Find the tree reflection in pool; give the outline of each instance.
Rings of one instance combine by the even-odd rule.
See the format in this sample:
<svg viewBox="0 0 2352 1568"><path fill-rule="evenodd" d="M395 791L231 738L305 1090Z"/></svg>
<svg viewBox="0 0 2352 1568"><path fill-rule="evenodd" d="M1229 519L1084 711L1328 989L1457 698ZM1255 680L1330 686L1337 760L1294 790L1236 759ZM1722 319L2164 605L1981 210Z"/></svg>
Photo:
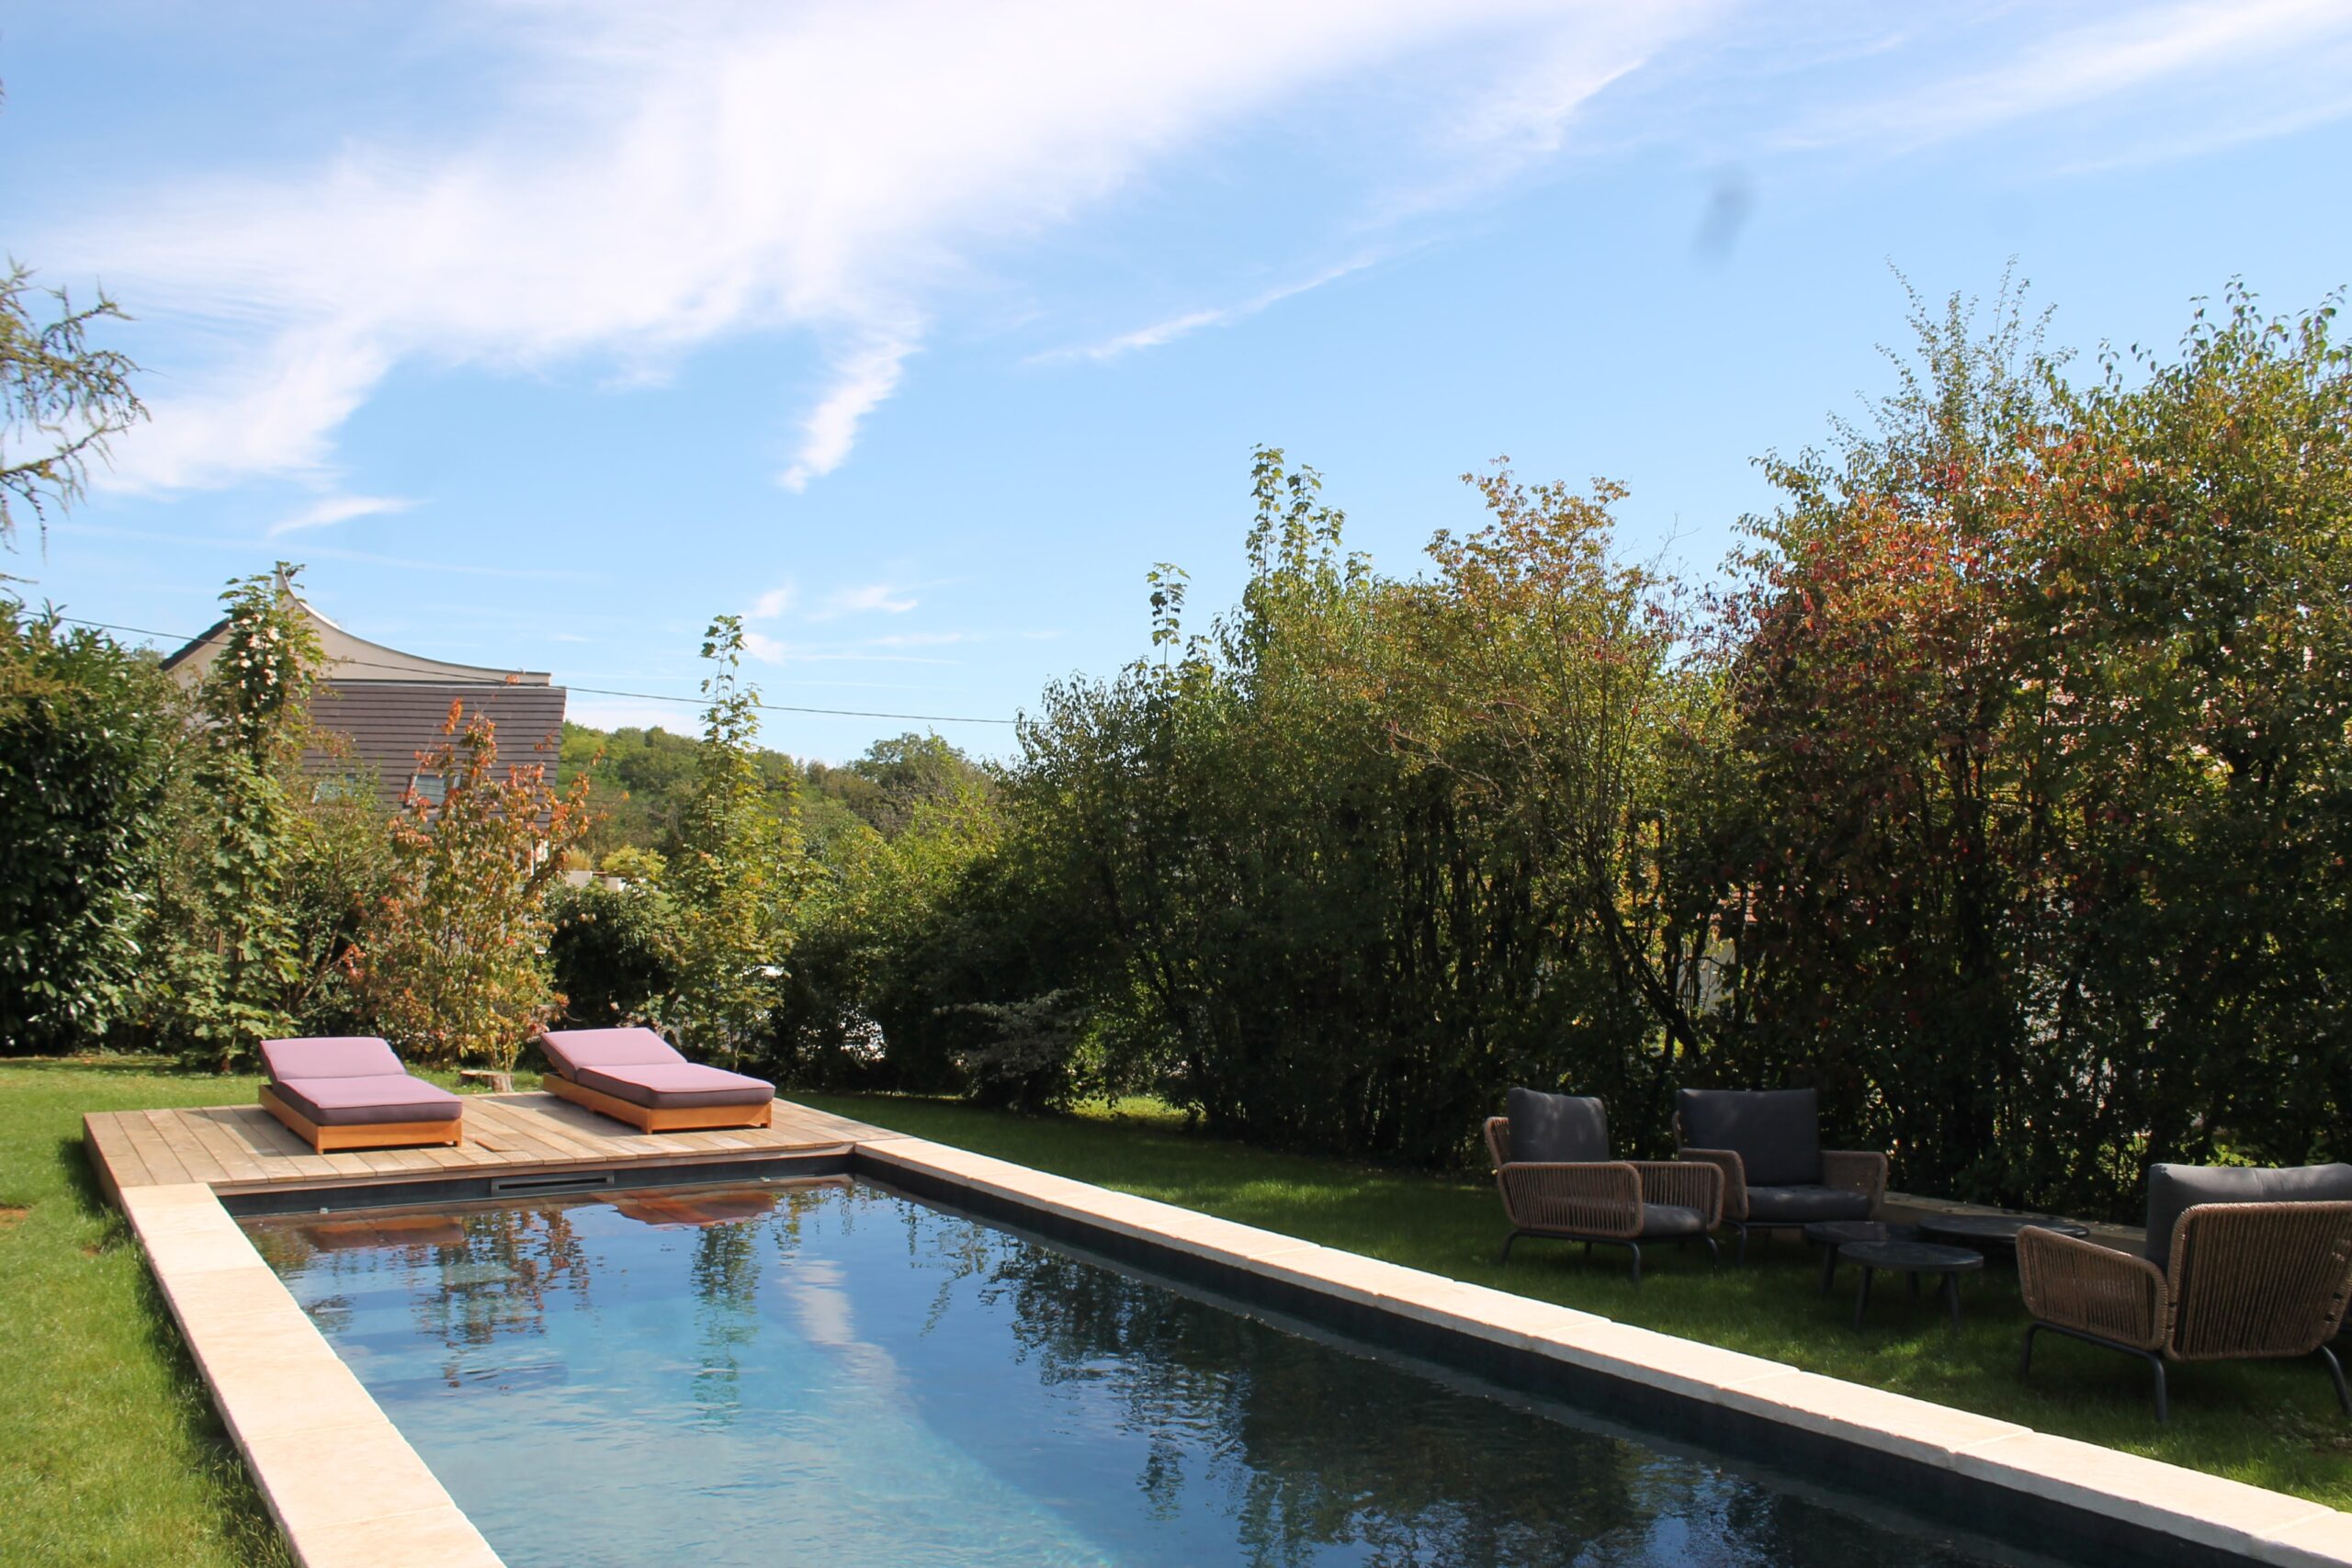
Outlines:
<svg viewBox="0 0 2352 1568"><path fill-rule="evenodd" d="M434 1212L249 1220L255 1245L509 1564L1000 1564L1502 1565L1973 1565L2026 1559L1688 1452L1661 1449L1396 1359L1304 1335L1071 1253L863 1184L831 1182L503 1202Z"/></svg>

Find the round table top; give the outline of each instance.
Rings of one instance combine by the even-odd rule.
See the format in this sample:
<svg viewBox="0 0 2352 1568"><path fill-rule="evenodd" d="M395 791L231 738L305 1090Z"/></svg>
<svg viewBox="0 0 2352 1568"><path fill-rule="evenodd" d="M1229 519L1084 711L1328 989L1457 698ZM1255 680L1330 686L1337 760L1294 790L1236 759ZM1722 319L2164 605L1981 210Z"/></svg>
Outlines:
<svg viewBox="0 0 2352 1568"><path fill-rule="evenodd" d="M1977 1244L1988 1242L2014 1244L2018 1234L2026 1228L2045 1228L2071 1237L2083 1238L2088 1235L2087 1228L2076 1223L2054 1216L2030 1215L1954 1215L1923 1221L1920 1228L1929 1236L1943 1236Z"/></svg>
<svg viewBox="0 0 2352 1568"><path fill-rule="evenodd" d="M1838 1246L1850 1243L1905 1242L1919 1239L1920 1226L1905 1223L1868 1221L1823 1221L1806 1224L1802 1234L1808 1242Z"/></svg>
<svg viewBox="0 0 2352 1568"><path fill-rule="evenodd" d="M1838 1252L1843 1260L1868 1268L1918 1273L1951 1273L1981 1268L1984 1262L1982 1255L1965 1248L1917 1242L1858 1242L1843 1244Z"/></svg>

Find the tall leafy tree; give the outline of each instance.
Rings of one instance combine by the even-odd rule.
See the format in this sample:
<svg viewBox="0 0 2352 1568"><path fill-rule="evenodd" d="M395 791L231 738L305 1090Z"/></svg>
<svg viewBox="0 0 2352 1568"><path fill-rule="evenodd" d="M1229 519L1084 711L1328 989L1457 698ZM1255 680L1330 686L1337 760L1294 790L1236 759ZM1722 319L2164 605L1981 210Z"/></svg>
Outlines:
<svg viewBox="0 0 2352 1568"><path fill-rule="evenodd" d="M222 593L228 624L197 692L195 727L180 772L173 852L158 885L154 923L156 959L149 978L148 1010L155 1032L189 1058L223 1069L249 1061L259 1041L291 1031L294 1003L305 977L302 949L289 897L288 880L303 800L300 760L312 740L309 708L323 655L291 588L301 568L280 562L277 571L232 581Z"/></svg>
<svg viewBox="0 0 2352 1568"><path fill-rule="evenodd" d="M736 1063L766 1040L791 934L786 918L801 889L802 865L797 835L787 807L781 812L768 795L756 755L758 689L741 677L744 636L740 617L724 615L712 621L700 652L711 668L701 687L708 704L694 779L666 874L666 886L677 908L679 985L663 1021L684 1047Z"/></svg>

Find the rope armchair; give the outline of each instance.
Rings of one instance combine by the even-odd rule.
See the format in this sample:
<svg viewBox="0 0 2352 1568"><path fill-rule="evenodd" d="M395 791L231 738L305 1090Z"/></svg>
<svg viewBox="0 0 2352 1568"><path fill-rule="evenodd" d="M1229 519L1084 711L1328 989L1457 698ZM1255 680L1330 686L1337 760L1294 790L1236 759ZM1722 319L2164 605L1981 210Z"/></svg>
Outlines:
<svg viewBox="0 0 2352 1568"><path fill-rule="evenodd" d="M1582 1242L1589 1256L1593 1244L1624 1246L1632 1256L1632 1280L1641 1281L1643 1241L1702 1239L1713 1261L1720 1255L1712 1233L1721 1222L1724 1194L1723 1175L1713 1168L1666 1161L1609 1159L1605 1111L1600 1100L1511 1089L1509 1115L1487 1120L1484 1131L1510 1231L1499 1257L1507 1264L1514 1243L1524 1235Z"/></svg>
<svg viewBox="0 0 2352 1568"><path fill-rule="evenodd" d="M2326 1368L2341 1407L2352 1416L2352 1393L2330 1342L2343 1328L2352 1291L2352 1165L2286 1170L2230 1169L2158 1165L2150 1170L2148 1256L2136 1257L2034 1227L2019 1234L2017 1255L2021 1292L2029 1315L2019 1376L2030 1375L2036 1334L2046 1331L2138 1356L2152 1369L2157 1419L2169 1419L2166 1362L2318 1357Z"/></svg>
<svg viewBox="0 0 2352 1568"><path fill-rule="evenodd" d="M1868 1220L1875 1217L1885 1192L1889 1162L1884 1153L1820 1148L1817 1093L1813 1089L1764 1090L1678 1089L1673 1122L1679 1161L1702 1164L1722 1171L1725 1194L1723 1220L1737 1232L1737 1259L1744 1261L1750 1230L1798 1229L1821 1221Z"/></svg>

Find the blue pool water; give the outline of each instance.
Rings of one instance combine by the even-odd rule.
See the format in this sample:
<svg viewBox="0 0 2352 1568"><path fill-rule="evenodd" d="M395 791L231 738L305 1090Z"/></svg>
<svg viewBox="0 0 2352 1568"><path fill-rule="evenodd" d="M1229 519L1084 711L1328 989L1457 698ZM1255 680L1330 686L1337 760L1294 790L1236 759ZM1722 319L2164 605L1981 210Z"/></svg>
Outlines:
<svg viewBox="0 0 2352 1568"><path fill-rule="evenodd" d="M1732 1465L1656 1446L1472 1382L1262 1320L1082 1256L860 1183L713 1188L246 1222L256 1244L337 1349L512 1567L605 1565L1449 1565L1973 1568L2019 1558Z"/></svg>

